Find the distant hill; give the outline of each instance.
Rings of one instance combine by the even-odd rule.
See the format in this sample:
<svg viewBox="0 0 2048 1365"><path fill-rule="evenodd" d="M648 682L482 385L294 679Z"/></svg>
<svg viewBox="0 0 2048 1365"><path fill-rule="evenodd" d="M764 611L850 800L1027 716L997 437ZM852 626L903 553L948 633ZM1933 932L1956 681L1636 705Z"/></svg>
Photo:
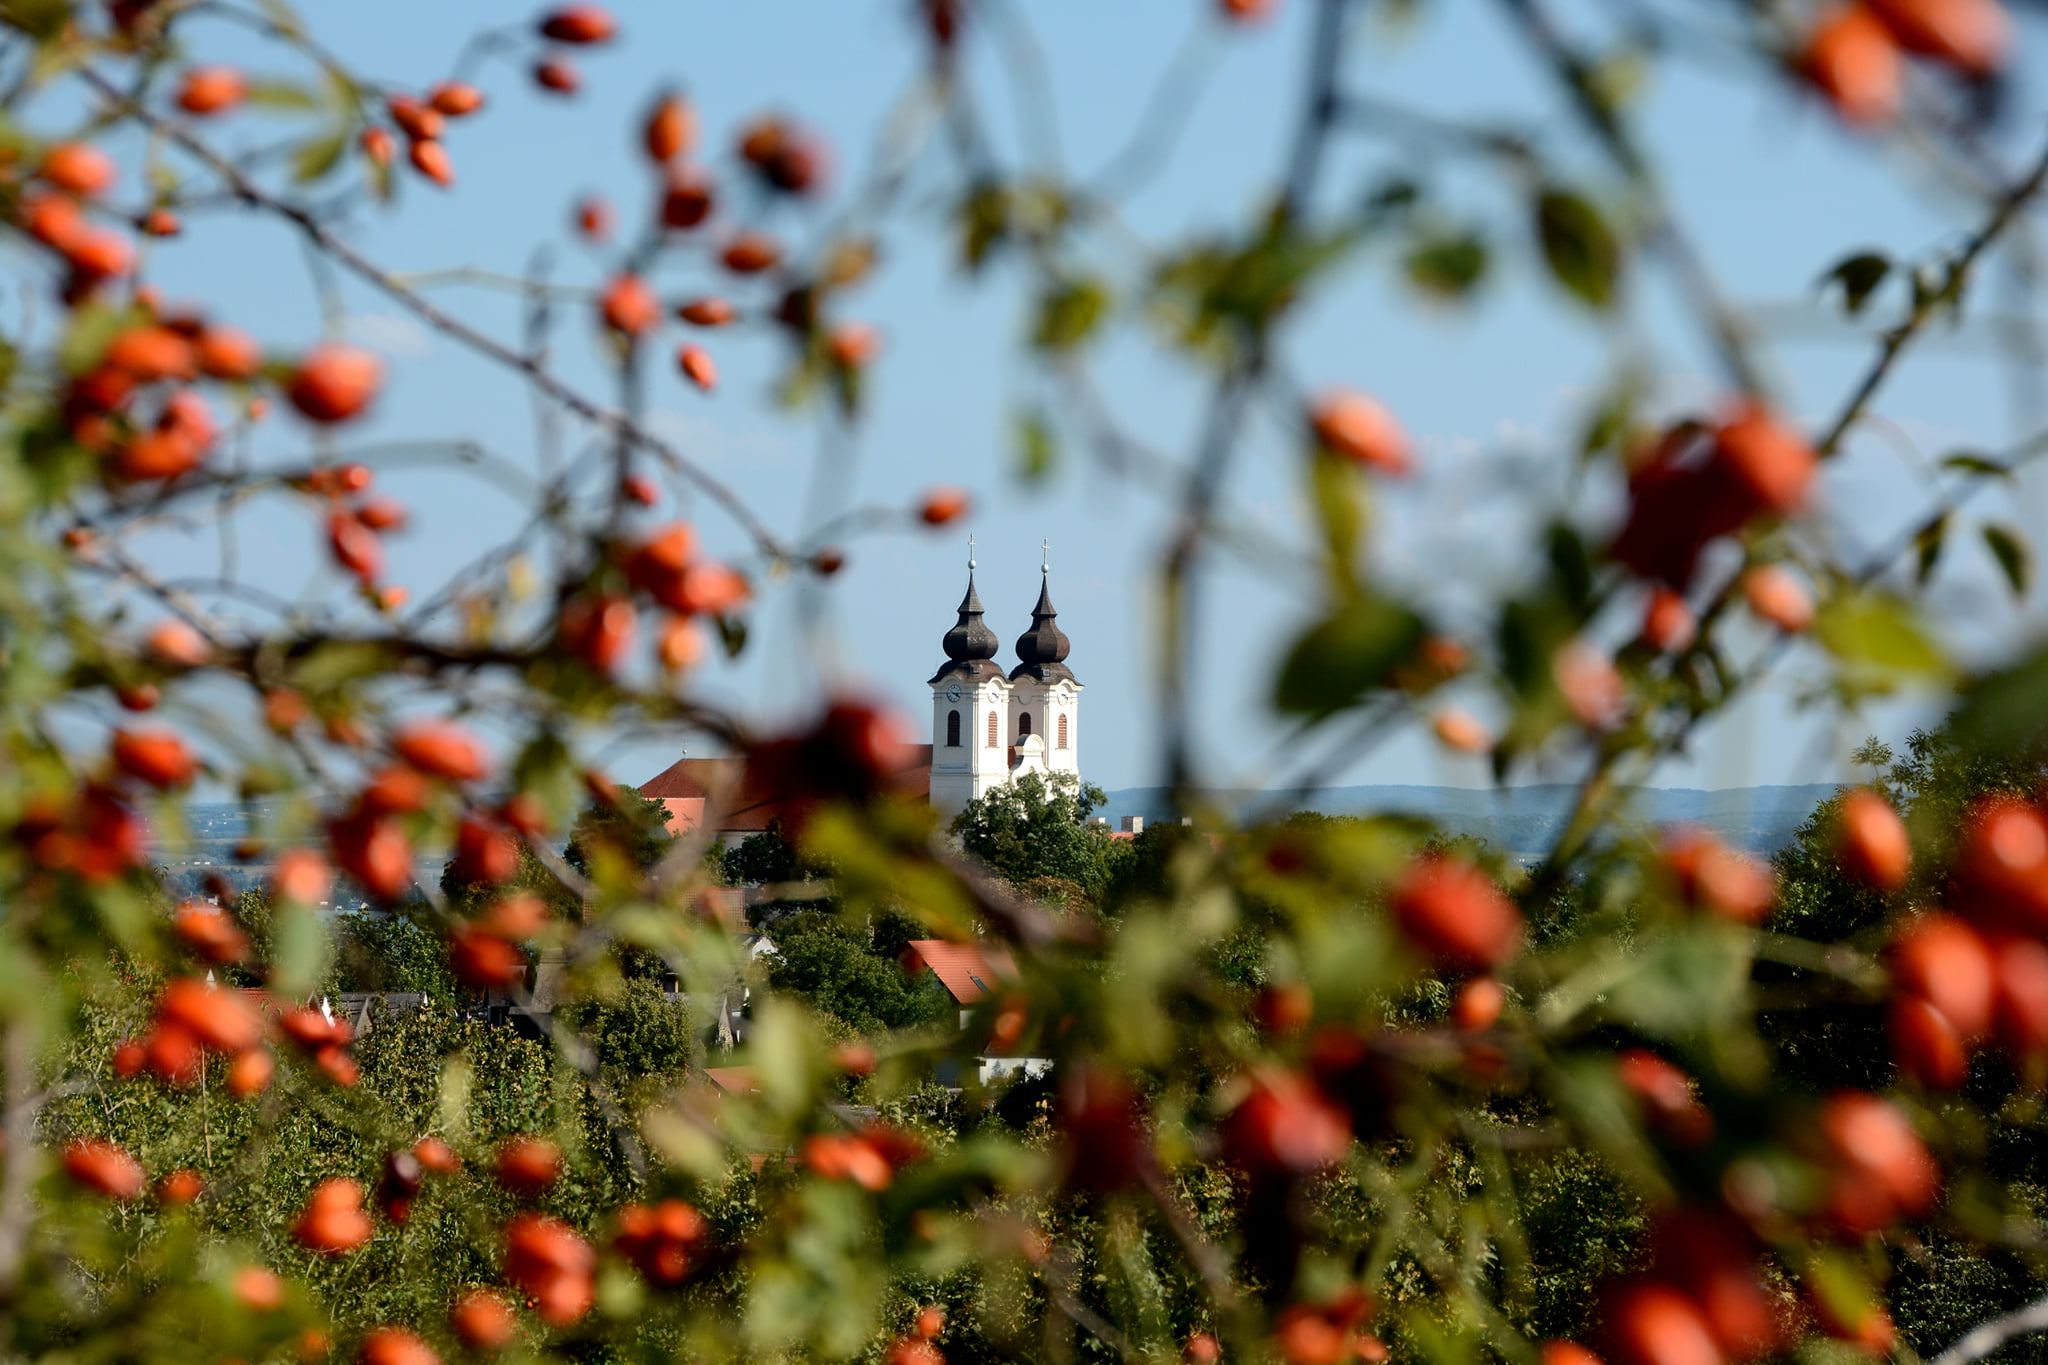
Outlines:
<svg viewBox="0 0 2048 1365"><path fill-rule="evenodd" d="M1323 789L1296 807L1331 815L1403 813L1429 817L1449 829L1482 838L1503 851L1523 855L1543 852L1556 839L1578 790L1571 784L1537 784L1499 789L1409 785L1364 786ZM1634 815L1646 824L1692 823L1711 829L1730 844L1763 854L1785 845L1815 807L1839 789L1832 783L1707 790L1676 788L1646 789L1638 793ZM1166 788L1130 788L1109 792L1106 805L1099 812L1118 824L1124 816L1141 816L1151 822L1169 816ZM1214 794L1231 810L1258 810L1272 801L1273 793L1238 789Z"/></svg>

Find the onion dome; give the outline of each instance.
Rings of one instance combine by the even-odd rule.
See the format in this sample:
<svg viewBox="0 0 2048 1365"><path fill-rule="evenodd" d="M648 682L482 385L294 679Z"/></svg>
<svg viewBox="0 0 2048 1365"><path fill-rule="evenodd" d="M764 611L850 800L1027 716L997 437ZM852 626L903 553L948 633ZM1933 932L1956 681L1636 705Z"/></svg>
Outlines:
<svg viewBox="0 0 2048 1365"><path fill-rule="evenodd" d="M1058 680L1077 681L1064 662L1070 651L1070 641L1057 626L1055 609L1049 598L1049 575L1042 571L1041 593L1032 615L1032 627L1015 641L1020 663L1009 675L1012 681L1028 677L1045 684Z"/></svg>
<svg viewBox="0 0 2048 1365"><path fill-rule="evenodd" d="M983 620L984 609L974 586L972 562L966 593L958 609L958 621L945 635L942 644L949 661L929 680L935 684L950 675L971 681L1003 676L1000 668L990 662L1000 647L999 639Z"/></svg>

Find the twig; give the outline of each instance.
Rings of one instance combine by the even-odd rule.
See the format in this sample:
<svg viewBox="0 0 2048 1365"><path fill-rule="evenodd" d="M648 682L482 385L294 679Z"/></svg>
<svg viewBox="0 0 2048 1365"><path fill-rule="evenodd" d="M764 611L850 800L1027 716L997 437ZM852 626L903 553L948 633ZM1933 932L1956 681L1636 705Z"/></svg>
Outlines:
<svg viewBox="0 0 2048 1365"><path fill-rule="evenodd" d="M1991 1354L2008 1341L2017 1337L2048 1329L2048 1296L2021 1308L1983 1323L1967 1332L1952 1345L1932 1360L1928 1365L1968 1365Z"/></svg>

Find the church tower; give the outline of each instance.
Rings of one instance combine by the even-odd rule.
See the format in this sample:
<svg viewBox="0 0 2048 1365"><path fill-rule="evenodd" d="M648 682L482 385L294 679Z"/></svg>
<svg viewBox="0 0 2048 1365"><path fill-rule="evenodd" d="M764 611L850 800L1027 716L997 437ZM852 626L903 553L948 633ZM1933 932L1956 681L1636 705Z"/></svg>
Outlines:
<svg viewBox="0 0 2048 1365"><path fill-rule="evenodd" d="M1019 664L1010 673L1009 719L1012 741L1017 747L1016 776L1032 771L1078 775L1078 700L1082 686L1065 663L1071 643L1057 625L1056 612L1049 595L1049 545L1043 544L1041 592L1032 614L1032 627L1015 641Z"/></svg>
<svg viewBox="0 0 2048 1365"><path fill-rule="evenodd" d="M968 583L955 626L945 634L942 644L948 660L930 680L934 700L930 802L945 820L957 814L968 802L1009 781L1010 706L1011 683L992 661L1001 642L983 620L984 609L973 586L975 562L970 556Z"/></svg>

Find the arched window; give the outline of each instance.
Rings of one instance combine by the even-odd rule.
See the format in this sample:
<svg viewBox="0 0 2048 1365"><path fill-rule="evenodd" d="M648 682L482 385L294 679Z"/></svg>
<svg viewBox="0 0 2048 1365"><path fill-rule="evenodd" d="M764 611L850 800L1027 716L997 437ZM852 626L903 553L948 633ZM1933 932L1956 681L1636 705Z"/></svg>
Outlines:
<svg viewBox="0 0 2048 1365"><path fill-rule="evenodd" d="M956 709L948 714L946 747L959 747L961 743L961 734L962 726L960 713Z"/></svg>
<svg viewBox="0 0 2048 1365"><path fill-rule="evenodd" d="M1018 735L1020 740L1032 734L1032 720L1031 715L1028 711L1020 712Z"/></svg>
<svg viewBox="0 0 2048 1365"><path fill-rule="evenodd" d="M988 713L987 726L987 747L994 748L999 746L999 725L997 713L992 710Z"/></svg>
<svg viewBox="0 0 2048 1365"><path fill-rule="evenodd" d="M1068 717L1063 714L1058 717L1057 728L1057 747L1063 750L1069 748L1069 728Z"/></svg>

